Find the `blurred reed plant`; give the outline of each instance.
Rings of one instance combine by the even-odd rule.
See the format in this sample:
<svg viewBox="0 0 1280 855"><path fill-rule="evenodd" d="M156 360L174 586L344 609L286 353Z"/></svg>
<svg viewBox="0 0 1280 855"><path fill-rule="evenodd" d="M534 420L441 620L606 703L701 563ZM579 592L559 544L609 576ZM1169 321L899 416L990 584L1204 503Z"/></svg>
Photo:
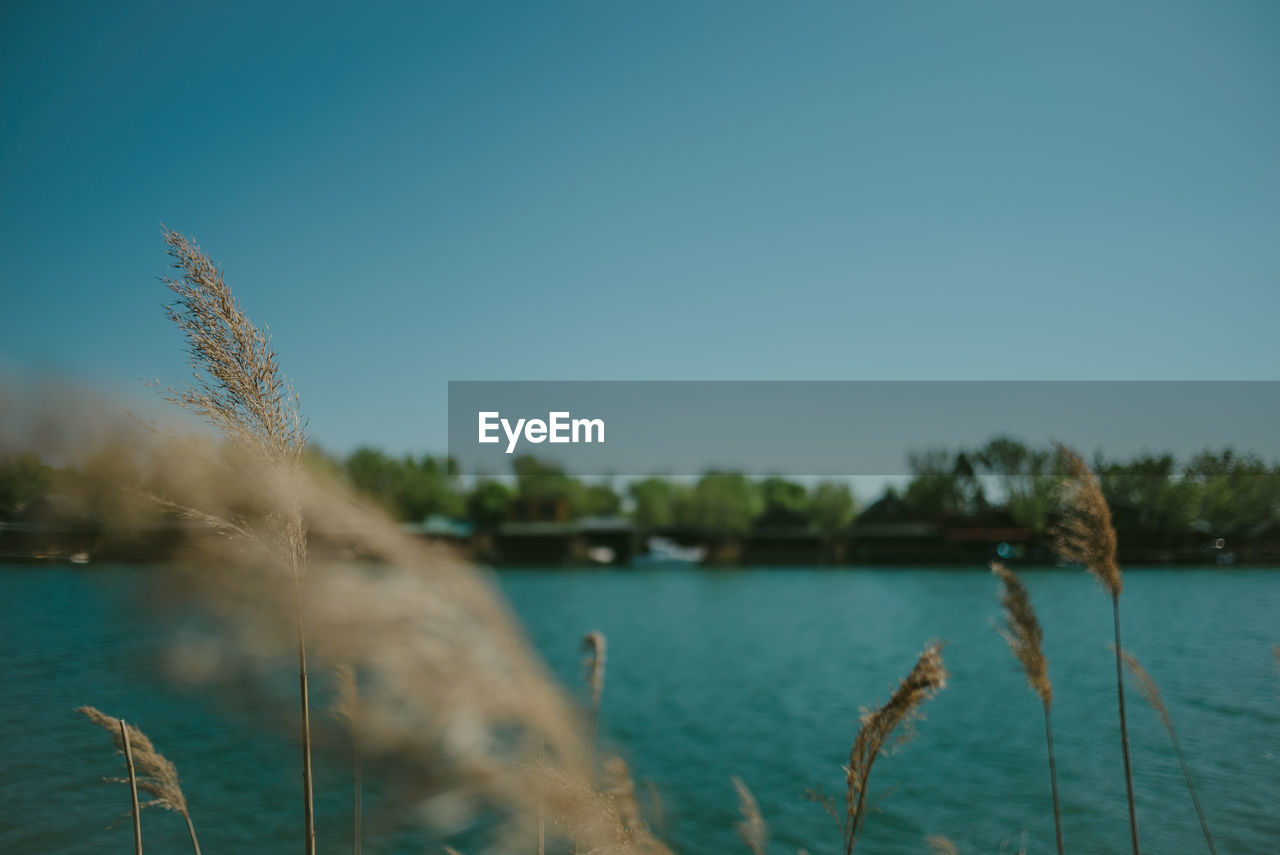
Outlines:
<svg viewBox="0 0 1280 855"><path fill-rule="evenodd" d="M769 841L768 829L755 798L743 780L736 775L731 778L739 799L739 808L743 819L735 825L740 838L754 855L766 855Z"/></svg>
<svg viewBox="0 0 1280 855"><path fill-rule="evenodd" d="M1021 666L1029 684L1039 697L1043 708L1057 847L1059 855L1064 855L1064 848L1060 798L1056 767L1051 715L1053 692L1042 644L1043 632L1025 587L1017 576L1003 564L996 562L990 568L1000 581L1000 600L1003 612L1003 626L997 627Z"/></svg>
<svg viewBox="0 0 1280 855"><path fill-rule="evenodd" d="M162 234L178 275L161 278L175 296L165 311L186 338L193 378L183 390L169 389L165 399L206 419L275 476L283 491L269 502L266 512L236 519L193 506L180 509L228 534L246 536L265 548L265 552L289 573L293 581L300 696L305 853L315 855L315 843L310 710L302 583L307 557L307 533L296 491L296 475L306 447L306 425L299 412L297 396L281 371L267 331L254 326L228 287L222 273L196 243L167 227Z"/></svg>
<svg viewBox="0 0 1280 855"><path fill-rule="evenodd" d="M1053 532L1056 551L1066 560L1080 564L1102 584L1112 599L1118 708L1128 804L1132 854L1141 855L1125 703L1119 600L1124 586L1116 555L1117 541L1110 509L1097 478L1076 452L1059 443L1056 446L1065 470L1065 476L1062 483L1063 515Z"/></svg>
<svg viewBox="0 0 1280 855"><path fill-rule="evenodd" d="M1217 855L1217 851L1186 760L1171 716L1164 702L1157 685L1136 657L1129 652L1121 650L1123 661L1140 693L1161 719L1168 733L1177 758L1204 836L1211 855Z"/></svg>

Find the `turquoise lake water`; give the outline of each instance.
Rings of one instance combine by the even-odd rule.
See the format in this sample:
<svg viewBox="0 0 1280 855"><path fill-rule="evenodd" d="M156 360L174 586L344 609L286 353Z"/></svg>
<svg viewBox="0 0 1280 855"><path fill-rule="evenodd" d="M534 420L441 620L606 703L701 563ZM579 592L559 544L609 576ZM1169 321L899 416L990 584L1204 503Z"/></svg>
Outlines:
<svg viewBox="0 0 1280 855"><path fill-rule="evenodd" d="M550 668L578 692L579 641L586 630L602 629L610 639L602 721L606 739L663 798L663 835L681 853L745 853L733 830L739 814L730 776L741 775L757 796L777 853L838 851L839 833L831 818L804 796L815 783L837 797L860 706L886 697L929 638L945 639L951 684L928 708L914 741L877 763L872 785L886 796L868 822L859 853L927 852L926 835L948 835L966 852L1017 851L1025 835L1030 853L1055 851L1040 707L990 622L997 614L995 581L986 570L828 569L738 570L502 571L495 576ZM168 632L137 605L136 593L149 569L0 567L0 726L4 735L0 781L0 853L129 853L132 844L124 789L100 780L119 771L103 734L73 715L86 702L134 719L178 766L206 854L295 851L300 847L296 748L261 711L212 691L171 686L156 665ZM1280 674L1271 646L1280 642L1280 571L1236 569L1129 570L1122 605L1125 641L1159 683L1183 741L1220 853L1280 852ZM1128 834L1117 720L1109 602L1097 585L1080 571L1042 570L1023 574L1041 617L1056 695L1054 711L1067 849L1074 853L1124 852ZM1197 821L1159 719L1131 692L1130 724L1144 852L1205 852ZM317 761L320 852L349 852L347 769ZM187 851L182 819L155 811L145 815L147 852ZM366 852L422 852L410 829L366 846Z"/></svg>

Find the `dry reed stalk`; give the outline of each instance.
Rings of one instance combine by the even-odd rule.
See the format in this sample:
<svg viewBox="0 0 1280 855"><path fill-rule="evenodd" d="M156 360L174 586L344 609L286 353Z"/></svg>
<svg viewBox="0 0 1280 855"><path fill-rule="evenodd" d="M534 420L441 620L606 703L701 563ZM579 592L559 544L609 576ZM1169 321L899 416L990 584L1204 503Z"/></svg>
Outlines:
<svg viewBox="0 0 1280 855"><path fill-rule="evenodd" d="M744 819L735 826L740 838L754 855L766 855L769 840L767 827L754 796L741 778L734 775L731 779L739 799L740 811Z"/></svg>
<svg viewBox="0 0 1280 855"><path fill-rule="evenodd" d="M118 750L125 754L130 775L129 779L108 779L113 781L130 783L135 808L159 807L181 814L185 820L195 855L200 855L200 849L185 797L181 789L177 772L173 764L156 750L149 738L135 726L105 714L91 706L81 706L77 711L110 734ZM138 788L152 796L151 800L139 805L137 798ZM135 814L135 827L136 845L140 847L140 818Z"/></svg>
<svg viewBox="0 0 1280 855"><path fill-rule="evenodd" d="M166 399L206 419L240 445L257 453L262 464L288 477L295 474L306 445L306 427L298 409L298 398L281 372L267 332L253 325L228 287L221 272L193 241L167 228L162 235L181 277L163 277L176 299L165 311L186 337L194 380L181 391L169 390ZM305 854L315 855L315 843L309 693L301 577L306 563L307 537L298 500L284 502L265 518L265 537L274 544L277 560L288 570L294 582L297 649L300 691Z"/></svg>
<svg viewBox="0 0 1280 855"><path fill-rule="evenodd" d="M221 637L216 645L193 641L174 651L170 662L185 678L233 684L239 692L254 691L257 679L270 679L280 658L296 649L292 618L297 608L297 589L288 574L259 572L275 553L274 541L253 535L267 527L258 517L285 514L297 496L309 529L322 533L326 551L362 560L313 561L307 568L305 610L309 657L314 668L347 662L360 678L359 739L363 776L393 781L383 813L388 819L410 813L446 832L460 827L488 806L501 806L501 821L493 827L509 852L534 849L535 812L544 809L548 851L565 851L577 839L585 852L625 855L661 850L651 836L628 831L615 796L601 796L590 781L585 722L531 649L517 622L488 578L447 553L405 535L384 512L326 473L303 466L297 476L241 462L242 450L225 443L215 455L182 453L162 467L166 492L217 517L238 520L247 534L224 537L193 530L202 562L216 562L217 573L204 563L152 578L155 585L189 587L168 592L199 607ZM377 822L365 805L362 836L369 838ZM544 744L546 763L537 762Z"/></svg>
<svg viewBox="0 0 1280 855"><path fill-rule="evenodd" d="M1064 559L1081 564L1100 581L1112 599L1118 706L1132 848L1133 855L1141 854L1125 703L1119 600L1124 585L1116 557L1117 540L1109 507L1096 477L1078 454L1060 443L1055 443L1067 472L1063 484L1064 516L1054 532L1055 549Z"/></svg>
<svg viewBox="0 0 1280 855"><path fill-rule="evenodd" d="M999 578L1001 585L1000 599L1004 616L1004 624L998 628L1023 670L1029 684L1041 700L1043 707L1058 855L1064 855L1064 847L1060 800L1051 718L1052 688L1042 644L1043 632L1025 587L1015 573L999 562L991 563L992 572Z"/></svg>
<svg viewBox="0 0 1280 855"><path fill-rule="evenodd" d="M337 698L332 710L333 715L343 724L351 739L353 774L353 792L352 799L353 821L353 855L360 855L362 848L362 774L359 735L360 716L359 711L360 697L354 669L345 664L340 664L335 667Z"/></svg>
<svg viewBox="0 0 1280 855"><path fill-rule="evenodd" d="M940 643L931 641L922 652L913 668L901 682L885 705L865 710L861 718L861 726L851 750L849 762L845 769L847 784L845 817L843 823L844 855L851 855L869 810L867 802L870 775L875 760L889 749L908 740L911 736L909 729L891 744L890 739L900 726L908 725L921 716L919 708L946 686L948 675L943 662Z"/></svg>
<svg viewBox="0 0 1280 855"><path fill-rule="evenodd" d="M306 472L302 494L307 521L337 552L355 552L379 565L317 562L307 569L307 619L315 662L351 664L360 676L360 743L363 768L398 782L390 797L410 811L432 801L461 812L489 803L507 807L502 833L512 840L506 849L534 848L535 813L542 807L547 819L547 837L580 841L583 851L633 854L642 847L657 850L647 837L623 832L605 815L589 777L585 727L558 686L535 657L508 610L484 576L442 552L404 535L386 513L319 473ZM196 586L187 597L222 620L217 626L231 636L220 648L218 671L193 670L191 677L233 679L227 669L242 671L234 677L242 687L261 664L273 662L290 645L290 628L280 617L293 609L291 588L284 576L252 572L257 553L229 554L217 573L192 573L160 580ZM430 820L455 828L462 819L453 815ZM547 763L536 762L543 744ZM255 494L272 490L248 484ZM365 837L372 824L365 816Z"/></svg>
<svg viewBox="0 0 1280 855"><path fill-rule="evenodd" d="M1159 715L1169 735L1178 760L1210 853L1216 855L1217 851L1191 775L1189 766L1182 751L1179 739L1170 714L1164 703L1157 685L1136 657L1129 652L1121 650L1121 654L1125 665L1144 699Z"/></svg>
<svg viewBox="0 0 1280 855"><path fill-rule="evenodd" d="M129 728L125 720L121 719L118 724L126 762L131 800L131 807L135 849L135 855L142 855L143 850L142 845L139 802L137 791L137 779L135 765L132 750L130 743Z"/></svg>

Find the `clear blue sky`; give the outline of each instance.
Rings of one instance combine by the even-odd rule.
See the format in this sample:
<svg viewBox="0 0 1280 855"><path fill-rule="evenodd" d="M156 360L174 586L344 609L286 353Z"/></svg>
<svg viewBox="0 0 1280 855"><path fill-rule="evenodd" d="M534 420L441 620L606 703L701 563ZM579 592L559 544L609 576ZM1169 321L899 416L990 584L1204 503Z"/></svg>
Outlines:
<svg viewBox="0 0 1280 855"><path fill-rule="evenodd" d="M0 367L72 374L112 393L185 376L180 339L163 318L161 222L195 236L220 264L254 320L269 323L321 444L343 451L365 441L396 451L443 450L448 379L1277 379L1280 357L1280 3L1222 3L650 3L248 4L9 2L0 7Z"/></svg>

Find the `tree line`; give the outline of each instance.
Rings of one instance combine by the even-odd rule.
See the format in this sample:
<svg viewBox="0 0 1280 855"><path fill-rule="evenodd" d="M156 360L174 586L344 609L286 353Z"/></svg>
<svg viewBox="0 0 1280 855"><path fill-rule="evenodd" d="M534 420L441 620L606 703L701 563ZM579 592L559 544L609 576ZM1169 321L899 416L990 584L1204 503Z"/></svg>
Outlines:
<svg viewBox="0 0 1280 855"><path fill-rule="evenodd" d="M421 521L433 515L469 521L482 530L491 529L510 518L512 507L523 501L550 504L567 520L625 514L642 530L688 529L734 535L765 528L803 529L831 537L845 531L860 514L848 482L836 480L807 484L781 476L754 478L739 472L713 471L694 479L651 477L620 483L610 479L584 480L533 456L516 457L511 478L464 478L451 458L426 455L394 456L368 446L343 456L309 451L309 464L339 475L402 521ZM1126 459L1095 458L1092 463L1126 544L1176 544L1204 536L1248 538L1280 521L1280 465L1270 464L1255 455L1226 449L1204 451L1182 462L1170 454L1142 454ZM1043 535L1054 523L1062 465L1057 449L1033 447L1009 438L997 438L979 448L926 450L909 454L905 483L889 487L861 512L868 520L960 523L1002 520ZM147 476L119 449L105 448L78 466L52 467L31 453L0 457L0 520L20 520L37 511L44 517L71 514L101 518L111 524L125 524L129 504L119 499L119 486L146 485Z"/></svg>

